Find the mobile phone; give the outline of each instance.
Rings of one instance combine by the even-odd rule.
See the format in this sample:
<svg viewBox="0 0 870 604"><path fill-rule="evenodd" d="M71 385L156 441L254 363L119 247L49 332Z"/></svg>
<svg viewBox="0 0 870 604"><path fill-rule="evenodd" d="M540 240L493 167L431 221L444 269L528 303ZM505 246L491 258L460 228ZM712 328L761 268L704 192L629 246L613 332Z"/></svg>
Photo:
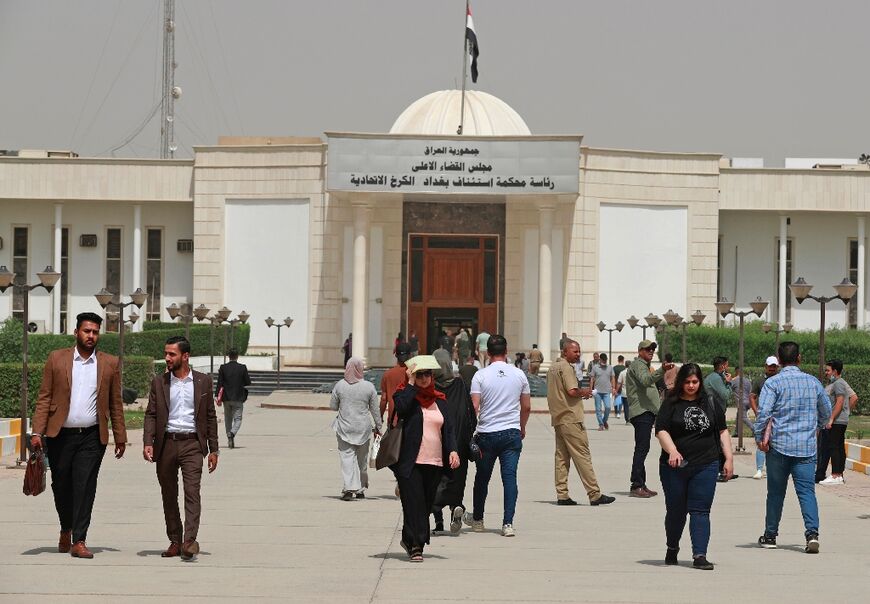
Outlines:
<svg viewBox="0 0 870 604"><path fill-rule="evenodd" d="M686 468L689 464L689 463L684 457L679 464L678 468Z"/></svg>

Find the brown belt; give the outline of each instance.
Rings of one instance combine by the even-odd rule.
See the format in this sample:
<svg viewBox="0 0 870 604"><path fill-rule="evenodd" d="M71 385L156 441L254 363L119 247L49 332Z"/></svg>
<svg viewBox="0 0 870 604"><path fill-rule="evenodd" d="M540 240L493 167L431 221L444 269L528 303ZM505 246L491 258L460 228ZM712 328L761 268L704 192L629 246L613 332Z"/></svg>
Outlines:
<svg viewBox="0 0 870 604"><path fill-rule="evenodd" d="M197 438L197 432L166 432L164 438L167 440L173 440L177 441L184 440L188 440Z"/></svg>

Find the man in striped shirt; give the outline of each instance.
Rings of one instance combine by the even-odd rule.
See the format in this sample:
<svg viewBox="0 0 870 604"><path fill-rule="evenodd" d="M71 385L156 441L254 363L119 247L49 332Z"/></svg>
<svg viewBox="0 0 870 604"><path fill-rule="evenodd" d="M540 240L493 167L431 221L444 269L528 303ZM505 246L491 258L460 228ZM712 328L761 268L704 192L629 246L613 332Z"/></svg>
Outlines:
<svg viewBox="0 0 870 604"><path fill-rule="evenodd" d="M767 492L765 532L759 539L759 546L770 549L775 548L788 478L792 477L804 521L807 553L819 553L819 519L814 480L816 462L818 430L826 425L831 415L831 402L818 379L801 371L799 367L801 360L798 343L787 341L779 344L778 355L781 369L778 374L767 379L762 387L754 433L760 449L767 451ZM769 442L764 442L765 429L770 420L772 424Z"/></svg>

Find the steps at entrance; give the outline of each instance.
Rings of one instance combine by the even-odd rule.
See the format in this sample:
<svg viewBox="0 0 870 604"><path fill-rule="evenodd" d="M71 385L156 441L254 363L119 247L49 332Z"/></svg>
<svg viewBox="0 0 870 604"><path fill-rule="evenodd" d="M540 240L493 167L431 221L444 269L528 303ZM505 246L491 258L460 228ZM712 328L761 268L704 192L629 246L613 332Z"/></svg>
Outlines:
<svg viewBox="0 0 870 604"><path fill-rule="evenodd" d="M344 373L340 371L320 371L286 370L280 372L280 390L309 391L324 384L334 382L343 378ZM252 383L248 390L250 395L267 395L278 389L278 371L249 371ZM215 375L215 386L217 378Z"/></svg>

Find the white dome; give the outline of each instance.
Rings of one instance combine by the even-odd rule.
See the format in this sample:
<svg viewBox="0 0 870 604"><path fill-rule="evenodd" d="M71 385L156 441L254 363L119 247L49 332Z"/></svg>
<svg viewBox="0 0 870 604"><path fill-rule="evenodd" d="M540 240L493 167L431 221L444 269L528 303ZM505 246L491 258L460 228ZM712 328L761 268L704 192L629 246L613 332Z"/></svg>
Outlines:
<svg viewBox="0 0 870 604"><path fill-rule="evenodd" d="M406 108L396 120L390 130L390 134L456 135L460 120L461 90L444 90L431 93L419 99ZM531 135L530 130L518 113L502 100L485 92L467 89L465 100L465 120L463 130L463 135Z"/></svg>

